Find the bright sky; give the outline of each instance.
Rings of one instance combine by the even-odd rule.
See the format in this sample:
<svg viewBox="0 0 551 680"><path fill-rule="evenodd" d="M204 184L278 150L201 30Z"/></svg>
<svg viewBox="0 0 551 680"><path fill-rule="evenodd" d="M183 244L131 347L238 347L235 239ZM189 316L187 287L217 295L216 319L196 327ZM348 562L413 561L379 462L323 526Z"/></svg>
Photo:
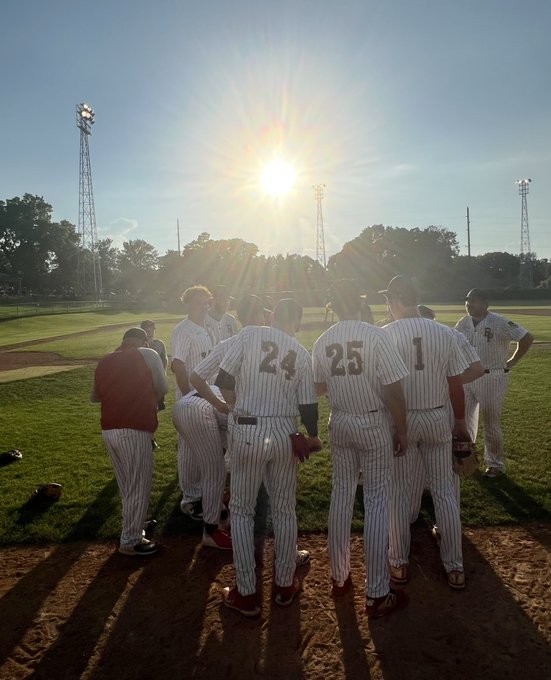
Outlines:
<svg viewBox="0 0 551 680"><path fill-rule="evenodd" d="M301 253L315 257L317 212L312 184L326 184L323 208L327 257L372 224L400 227L442 226L457 232L462 254L466 254L466 207L470 206L472 254L501 250L519 253L521 205L515 179L533 178L528 199L531 245L538 257L551 257L551 3L547 0L386 0L201 0L98 0L84 3L79 0L3 0L0 25L0 200L28 193L42 195L54 208L54 218L78 222L79 133L75 123L75 105L86 100L97 113L90 146L98 238L110 237L119 248L124 240L144 238L162 254L177 247L177 218L182 247L206 230L214 239L238 237L256 244L262 254ZM265 165L276 158L293 165L297 174L293 190L277 199L263 193L260 177Z"/></svg>

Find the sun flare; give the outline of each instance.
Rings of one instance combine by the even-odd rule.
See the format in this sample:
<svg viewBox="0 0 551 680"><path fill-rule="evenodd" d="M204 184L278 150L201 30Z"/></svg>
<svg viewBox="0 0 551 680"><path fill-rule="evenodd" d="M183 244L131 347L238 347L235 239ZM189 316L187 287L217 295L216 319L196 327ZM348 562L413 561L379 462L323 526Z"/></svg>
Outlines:
<svg viewBox="0 0 551 680"><path fill-rule="evenodd" d="M296 171L290 163L280 160L272 162L264 167L262 171L260 180L263 190L267 193L275 197L282 196L288 193L294 186L296 179Z"/></svg>

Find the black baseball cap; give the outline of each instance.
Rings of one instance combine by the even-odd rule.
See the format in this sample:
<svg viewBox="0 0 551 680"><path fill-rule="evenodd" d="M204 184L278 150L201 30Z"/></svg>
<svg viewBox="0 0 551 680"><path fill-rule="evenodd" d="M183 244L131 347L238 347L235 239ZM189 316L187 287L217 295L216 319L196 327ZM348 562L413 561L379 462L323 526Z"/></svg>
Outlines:
<svg viewBox="0 0 551 680"><path fill-rule="evenodd" d="M466 294L465 299L466 301L471 300L479 300L484 302L488 302L488 298L486 294L483 290L477 288L473 288Z"/></svg>
<svg viewBox="0 0 551 680"><path fill-rule="evenodd" d="M399 275L391 279L387 287L387 289L378 291L379 293L384 295L388 298L398 299L403 305L408 307L417 305L418 299L418 295L417 290L411 278L407 276Z"/></svg>

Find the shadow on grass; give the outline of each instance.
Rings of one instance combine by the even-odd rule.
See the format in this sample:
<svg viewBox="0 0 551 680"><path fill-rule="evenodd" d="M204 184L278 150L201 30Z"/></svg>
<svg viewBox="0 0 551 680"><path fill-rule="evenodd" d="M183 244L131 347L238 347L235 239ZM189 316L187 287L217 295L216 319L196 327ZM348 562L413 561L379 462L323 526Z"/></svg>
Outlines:
<svg viewBox="0 0 551 680"><path fill-rule="evenodd" d="M503 506L506 511L520 523L538 521L551 522L551 514L547 509L528 494L510 478L506 474L489 480L480 475L476 480L486 493L491 495ZM551 550L551 539L545 532L539 533L532 530L528 524L525 528L541 543Z"/></svg>
<svg viewBox="0 0 551 680"><path fill-rule="evenodd" d="M44 601L64 576L87 548L84 543L74 543L68 550L65 546L62 552L60 546L56 547L49 556L32 569L7 593L0 600L1 621L0 638L0 663L9 656L11 651L20 641L32 624ZM116 482L112 480L106 484L67 537L67 541L77 540L85 533L89 535L90 530L98 531L108 516L105 512L105 507L118 494ZM35 587L40 582L40 588Z"/></svg>

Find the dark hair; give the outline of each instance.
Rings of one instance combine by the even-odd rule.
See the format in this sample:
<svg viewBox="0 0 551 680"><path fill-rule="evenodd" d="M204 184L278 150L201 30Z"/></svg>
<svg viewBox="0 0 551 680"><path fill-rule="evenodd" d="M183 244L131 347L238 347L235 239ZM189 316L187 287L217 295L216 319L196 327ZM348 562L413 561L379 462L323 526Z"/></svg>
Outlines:
<svg viewBox="0 0 551 680"><path fill-rule="evenodd" d="M339 279L332 284L330 296L331 298L331 310L335 312L339 318L346 316L355 316L362 309L362 299L357 285L353 280L347 279Z"/></svg>
<svg viewBox="0 0 551 680"><path fill-rule="evenodd" d="M283 298L276 304L273 315L273 321L275 326L285 326L294 324L298 327L302 319L303 309L301 305L293 298Z"/></svg>

